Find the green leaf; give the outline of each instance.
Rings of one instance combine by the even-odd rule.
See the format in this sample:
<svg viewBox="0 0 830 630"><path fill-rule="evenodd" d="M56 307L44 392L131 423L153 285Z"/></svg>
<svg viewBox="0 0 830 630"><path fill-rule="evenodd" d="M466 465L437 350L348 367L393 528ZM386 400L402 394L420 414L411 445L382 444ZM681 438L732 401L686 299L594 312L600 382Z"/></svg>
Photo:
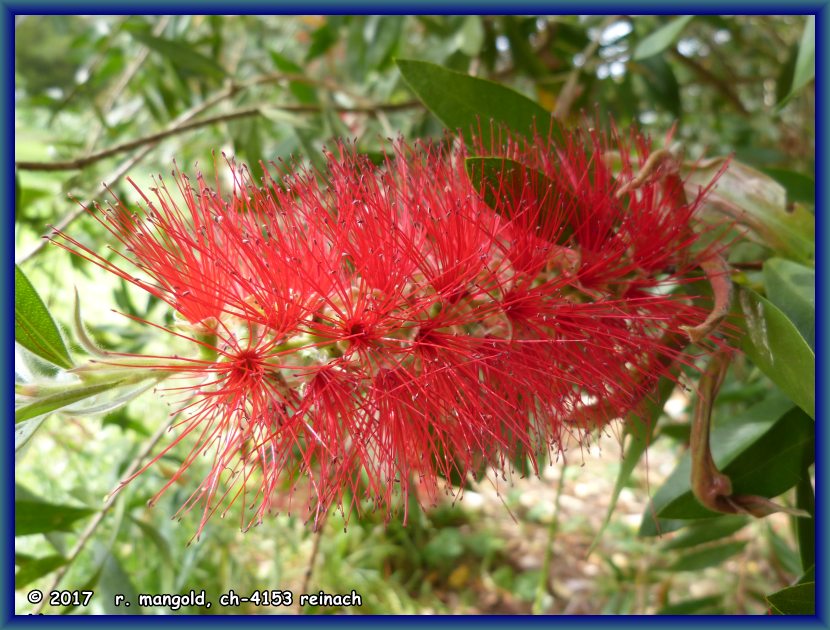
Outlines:
<svg viewBox="0 0 830 630"><path fill-rule="evenodd" d="M726 171L722 173L715 187L704 200L702 211L716 222L722 222L724 216L751 230L746 236L788 258L807 263L814 257L815 245L815 216L800 205L788 206L785 188L771 177L736 160L730 160ZM697 193L700 186L706 186L725 165L726 158L716 158L697 164L684 164L683 172L687 195L692 199Z"/></svg>
<svg viewBox="0 0 830 630"><path fill-rule="evenodd" d="M814 446L814 424L801 410L792 407L790 402L780 395L774 394L738 416L715 417L716 424L712 432L710 443L716 465L731 478L734 494L751 494L773 498L797 484L803 473L805 462L812 461ZM690 485L691 461L688 451L682 457L676 468L653 497L653 508L661 518L676 519L697 519L717 516L717 514L701 506L693 496ZM646 510L644 519L650 517L652 511Z"/></svg>
<svg viewBox="0 0 830 630"><path fill-rule="evenodd" d="M44 303L29 280L20 268L15 264L15 340L30 351L42 358L54 364L67 369L73 367L69 352L56 325Z"/></svg>
<svg viewBox="0 0 830 630"><path fill-rule="evenodd" d="M116 556L110 551L106 551L101 570L100 581L98 587L104 603L104 613L110 615L123 615L142 614L141 607L134 606L138 597L138 593L129 576ZM119 606L115 606L114 599L115 595L124 595L127 601L131 601L134 605L128 609L122 602Z"/></svg>
<svg viewBox="0 0 830 630"><path fill-rule="evenodd" d="M815 354L808 344L785 314L773 304L753 291L744 287L738 287L738 306L741 315L733 321L743 332L741 347L754 363L794 402L815 419Z"/></svg>
<svg viewBox="0 0 830 630"><path fill-rule="evenodd" d="M666 402L674 389L674 382L667 378L662 378L657 389L657 396L648 398L642 415L630 414L625 425L625 439L624 454L604 520L589 549L589 554L599 542L610 521L622 490L628 482L641 457L651 443L656 426Z"/></svg>
<svg viewBox="0 0 830 630"><path fill-rule="evenodd" d="M794 67L791 87L789 93L778 105L778 111L802 89L814 79L815 73L815 15L809 15L806 21Z"/></svg>
<svg viewBox="0 0 830 630"><path fill-rule="evenodd" d="M791 92L796 92L812 81L815 75L815 15L808 15L801 41L795 67Z"/></svg>
<svg viewBox="0 0 830 630"><path fill-rule="evenodd" d="M657 611L656 615L668 615L723 614L723 595L715 595L706 597L686 600L667 605Z"/></svg>
<svg viewBox="0 0 830 630"><path fill-rule="evenodd" d="M15 535L19 536L57 531L67 532L72 531L72 524L76 521L94 514L96 510L63 505L52 504L39 501L27 500L15 500Z"/></svg>
<svg viewBox="0 0 830 630"><path fill-rule="evenodd" d="M764 168L760 170L774 179L785 188L788 202L798 202L811 204L815 204L815 182L814 178L808 175L801 173L784 169L774 168Z"/></svg>
<svg viewBox="0 0 830 630"><path fill-rule="evenodd" d="M763 271L765 288L768 299L784 313L795 326L814 351L815 347L815 273L814 269L785 259L771 258L764 262Z"/></svg>
<svg viewBox="0 0 830 630"><path fill-rule="evenodd" d="M671 65L661 56L653 56L634 62L634 67L639 73L644 81L646 90L650 93L653 99L676 117L680 118L681 112L680 87Z"/></svg>
<svg viewBox="0 0 830 630"><path fill-rule="evenodd" d="M532 100L505 86L489 81L449 70L441 66L423 61L400 59L396 62L405 80L417 96L434 115L450 130L460 130L469 143L474 129L484 146L489 146L491 140L490 119L497 125L503 123L507 128L516 133L531 135L535 124L543 134L547 132L552 114Z"/></svg>
<svg viewBox="0 0 830 630"><path fill-rule="evenodd" d="M809 582L785 588L766 597L767 601L772 608L775 614L784 615L815 615L815 582Z"/></svg>
<svg viewBox="0 0 830 630"><path fill-rule="evenodd" d="M21 589L32 582L66 564L67 560L61 555L55 554L26 561L17 572L15 575L15 589Z"/></svg>
<svg viewBox="0 0 830 630"><path fill-rule="evenodd" d="M227 73L215 60L194 50L189 43L157 37L144 30L135 30L131 32L131 36L149 48L165 57L175 66L183 71L200 77L206 76L216 79L223 79Z"/></svg>
<svg viewBox="0 0 830 630"><path fill-rule="evenodd" d="M31 420L19 423L15 425L15 454L21 453L21 449L28 443L34 433L40 428L46 417L42 416Z"/></svg>
<svg viewBox="0 0 830 630"><path fill-rule="evenodd" d="M771 550L775 560L783 570L794 575L800 573L802 569L799 556L789 541L777 533L771 525L767 522L766 533L769 540ZM797 518L797 522L805 521L811 524L811 519Z"/></svg>
<svg viewBox="0 0 830 630"><path fill-rule="evenodd" d="M789 94L793 79L796 61L798 54L798 45L794 43L789 48L786 61L782 64L776 79L776 102L781 108L781 103L784 102Z"/></svg>
<svg viewBox="0 0 830 630"><path fill-rule="evenodd" d="M639 42L633 53L633 59L638 60L644 59L660 53L672 45L694 16L690 15L686 15L677 18L653 32Z"/></svg>
<svg viewBox="0 0 830 630"><path fill-rule="evenodd" d="M543 173L507 158L497 157L470 157L465 160L466 171L474 186L488 205L498 212L505 214L505 208L512 210L520 208L523 200L539 204L539 227L544 229L561 225L556 235L552 234L552 242L563 245L573 233L573 228L563 221L568 217L563 212L560 217L550 216L559 208L574 208L576 201L572 194L560 187ZM567 197L572 201L562 201L563 196ZM531 200L527 198L528 190L532 196Z"/></svg>
<svg viewBox="0 0 830 630"><path fill-rule="evenodd" d="M15 413L15 424L46 414L76 402L114 388L123 382L119 380L111 382L101 383L69 389L42 397L16 408Z"/></svg>
<svg viewBox="0 0 830 630"><path fill-rule="evenodd" d="M657 517L652 501L649 503L641 520L640 528L637 533L637 537L652 537L661 536L688 526L696 521L685 520L681 519L667 519Z"/></svg>
<svg viewBox="0 0 830 630"><path fill-rule="evenodd" d="M690 552L680 557L666 569L674 572L687 571L695 571L722 564L728 558L742 551L746 545L748 541L736 541L708 547Z"/></svg>
<svg viewBox="0 0 830 630"><path fill-rule="evenodd" d="M745 526L748 522L748 518L744 516L725 515L718 518L707 519L693 523L680 535L660 545L662 550L682 549L688 548L730 536Z"/></svg>
<svg viewBox="0 0 830 630"><path fill-rule="evenodd" d="M796 488L796 507L809 513L813 518L808 519L802 518L796 519L796 531L802 570L806 570L815 565L815 531L816 525L814 517L815 511L815 495L809 471L805 470Z"/></svg>
<svg viewBox="0 0 830 630"><path fill-rule="evenodd" d="M300 81L289 81L289 88L293 95L300 103L307 104L314 104L319 102L315 88L311 85ZM272 61L278 70L282 72L294 74L300 76L304 73L302 67L287 57L275 51L269 51Z"/></svg>

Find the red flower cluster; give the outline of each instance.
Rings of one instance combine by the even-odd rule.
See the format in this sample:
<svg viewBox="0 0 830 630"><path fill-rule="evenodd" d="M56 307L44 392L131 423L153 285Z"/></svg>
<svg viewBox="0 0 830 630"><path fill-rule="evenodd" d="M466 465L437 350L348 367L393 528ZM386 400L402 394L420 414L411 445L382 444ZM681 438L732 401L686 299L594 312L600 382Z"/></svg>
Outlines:
<svg viewBox="0 0 830 630"><path fill-rule="evenodd" d="M152 370L167 370L188 380L171 390L185 395L178 435L165 452L186 438L194 447L163 493L200 454L212 458L212 471L182 509L202 504L203 520L238 499L255 512L243 517L243 527L257 522L299 488L315 520L332 505L359 512L369 501L389 514L396 492L406 497L416 479L422 496L437 500L441 477L463 479L489 465L504 469L514 457L540 458L559 446L565 433L579 435L637 407L674 360L689 362L677 342L685 327L701 324L707 313L690 297L673 291L695 266L693 216L701 197L687 204L679 180L655 178L621 191L650 155L646 140L634 135L634 152L620 137L575 132L556 142L538 137L531 143L512 139L476 151L523 165L476 185L465 170L464 150L429 144L399 145L379 166L341 144L322 174L296 168L256 185L246 170L232 165L233 191L228 199L198 175L195 185L176 173L180 202L162 183L140 217L119 203L92 213L122 245L121 257L139 268L141 277L63 234L66 247L170 304L183 321L169 333L191 339L198 348L193 357L160 358ZM612 150L621 156L621 171L615 174L603 158Z"/></svg>

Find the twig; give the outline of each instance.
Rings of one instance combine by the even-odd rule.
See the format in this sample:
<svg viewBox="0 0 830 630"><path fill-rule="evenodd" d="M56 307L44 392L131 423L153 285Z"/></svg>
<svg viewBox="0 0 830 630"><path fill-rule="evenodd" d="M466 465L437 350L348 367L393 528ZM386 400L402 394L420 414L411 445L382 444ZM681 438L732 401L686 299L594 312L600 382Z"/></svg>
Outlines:
<svg viewBox="0 0 830 630"><path fill-rule="evenodd" d="M77 170L108 157L135 149L148 144L156 144L162 140L198 128L238 119L262 115L266 107L293 113L315 113L325 110L324 106L306 104L268 105L264 104L260 106L252 106L235 110L221 114L196 120L126 142L83 157L61 162L37 162L17 161L16 166L18 170L43 171ZM408 101L402 103L352 107L330 107L333 111L358 114L376 114L380 112L403 110L419 106L420 101Z"/></svg>
<svg viewBox="0 0 830 630"><path fill-rule="evenodd" d="M693 71L702 79L718 89L721 93L735 108L742 116L749 116L750 114L730 85L719 77L711 72L695 60L682 54L675 48L671 50L674 57L683 63Z"/></svg>
<svg viewBox="0 0 830 630"><path fill-rule="evenodd" d="M119 78L118 82L115 85L110 91L101 109L104 112L108 112L114 107L116 102L149 55L149 47L142 45L139 51ZM168 15L161 17L152 32L153 36L157 37L161 36L173 17ZM103 130L103 125L99 123L94 133L91 134L86 146L86 151L91 151L93 147L97 144Z"/></svg>
<svg viewBox="0 0 830 630"><path fill-rule="evenodd" d="M57 570L49 587L45 592L50 592L57 589L71 565L88 543L114 504L119 495L115 490L105 502L101 510L95 515L81 534L75 545L66 558L66 563ZM151 437L143 448L130 463L117 485L116 490L129 480L139 468L144 460L167 431L173 420L174 416L170 416L167 422L163 423ZM38 614L43 609L47 602L45 597L34 610L34 614Z"/></svg>
<svg viewBox="0 0 830 630"><path fill-rule="evenodd" d="M150 143L142 148L138 153L132 156L120 165L103 180L103 184L90 196L94 198L104 194L113 184L121 179L128 171L145 157L154 147L156 143ZM185 112L170 123L168 129L174 129L190 120L225 99L236 93L238 87L231 84L210 98ZM17 259L17 264L21 264L39 252L46 244L54 229L64 230L79 217L85 213L86 208L81 205L42 235L42 237L32 249Z"/></svg>
<svg viewBox="0 0 830 630"><path fill-rule="evenodd" d="M589 43L581 53L585 60L583 66L574 67L560 93L553 112L554 117L561 120L567 117L573 104L577 97L577 83L584 67L586 65L589 58L593 57L600 45L600 41L603 31L610 25L622 17L614 15L606 18L599 27L597 38Z"/></svg>
<svg viewBox="0 0 830 630"><path fill-rule="evenodd" d="M299 606L299 595L308 593L314 568L319 552L320 545L323 533L327 522L328 512L325 512L319 521L313 535L312 549L297 598L297 603Z"/></svg>
<svg viewBox="0 0 830 630"><path fill-rule="evenodd" d="M567 466L567 461L564 454L560 471L560 475L554 500L553 513L548 530L547 544L545 550L540 574L532 609L533 614L537 615L542 614L542 607L544 594L546 591L549 578L550 566L553 553L553 547L555 538L559 528L559 519L560 499L562 494Z"/></svg>

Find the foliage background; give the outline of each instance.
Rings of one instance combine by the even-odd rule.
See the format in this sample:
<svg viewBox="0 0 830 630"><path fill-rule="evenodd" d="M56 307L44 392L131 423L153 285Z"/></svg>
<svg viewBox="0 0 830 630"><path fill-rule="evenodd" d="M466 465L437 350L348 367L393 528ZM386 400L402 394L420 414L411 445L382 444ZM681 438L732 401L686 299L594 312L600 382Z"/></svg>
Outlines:
<svg viewBox="0 0 830 630"><path fill-rule="evenodd" d="M813 213L815 106L808 23L803 16L614 16L17 16L15 26L16 259L67 335L73 319L73 287L77 288L88 332L105 348L138 353L152 347L154 335L110 309L161 321L170 317L159 304L40 239L49 224L63 226L101 252L107 243L103 230L66 197L105 200L102 180L123 198L134 199L124 174L144 186L173 165L210 172L221 151L251 165L295 156L314 164L332 138L355 138L361 151L380 153L392 138L439 137L444 128L403 78L395 58L424 60L511 86L574 125L584 110L604 125L611 115L622 129L636 122L659 143L673 124L687 160L729 154L785 186L789 214ZM303 609L302 613L497 612L606 613L764 613L771 607L765 596L789 585L809 569L808 528L780 515L752 523L742 517L659 520L664 536L655 541L656 511L646 505L682 455L688 436L688 392L673 392L647 452L632 476L632 439L618 426L587 452L576 451L538 478L481 485L459 503L416 516L406 528L369 517L345 527L333 516L317 536L299 519L280 516L243 535L233 519L211 521L199 542L188 546L197 518L169 521L194 485L185 478L151 510L145 504L177 465L163 460L114 497L101 518L102 502L168 419L165 401L151 392L106 413L90 414L82 408L40 417L16 460L18 534L24 517L37 522L16 539L16 612L33 611L25 596L32 587L49 590L58 576L62 588L96 590L91 606L45 611L75 614L126 612L112 605L112 594L206 591L210 599L223 592L283 588L362 593L362 609ZM743 356L733 368L717 404L716 417L746 419L772 413L768 426L787 434L802 426L802 451L769 475L793 474L790 502L811 497L812 421L786 401L775 408L769 396L782 395L763 368ZM739 282L766 295L785 312L784 321L813 346L815 281L795 282L793 273L812 273L812 245L784 252L762 238L737 244L731 260L741 271ZM17 380L62 377L21 350ZM779 443L767 432L741 451L748 462L776 456ZM223 608L177 610L200 614L295 612L279 608ZM171 610L132 608L129 613L159 614ZM80 532L100 520L89 536ZM603 532L603 514L613 511Z"/></svg>

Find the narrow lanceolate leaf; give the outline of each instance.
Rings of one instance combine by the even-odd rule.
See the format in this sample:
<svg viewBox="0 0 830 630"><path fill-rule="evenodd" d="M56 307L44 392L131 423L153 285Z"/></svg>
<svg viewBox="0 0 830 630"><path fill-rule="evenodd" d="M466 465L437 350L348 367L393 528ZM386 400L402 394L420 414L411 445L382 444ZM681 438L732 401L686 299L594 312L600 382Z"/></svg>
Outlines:
<svg viewBox="0 0 830 630"><path fill-rule="evenodd" d="M79 387L67 388L66 391L54 393L34 400L19 407L15 410L15 420L16 424L59 409L118 386L122 381L115 381Z"/></svg>
<svg viewBox="0 0 830 630"><path fill-rule="evenodd" d="M814 456L814 425L810 418L781 395L775 394L737 416L720 416L716 407L710 442L715 463L722 472L730 477L735 495L758 495L772 498L784 492L798 483ZM701 506L693 496L690 483L691 467L690 454L686 453L666 481L655 494L650 508L644 513L644 520L652 518L655 513L661 518L674 519L696 519L713 517L717 514Z"/></svg>
<svg viewBox="0 0 830 630"><path fill-rule="evenodd" d="M778 109L782 108L787 102L814 79L815 75L815 16L810 14L807 18L796 58L792 76L792 84L789 92L785 98L778 104Z"/></svg>
<svg viewBox="0 0 830 630"><path fill-rule="evenodd" d="M522 200L532 201L539 206L538 224L542 231L551 227L557 228L555 234L539 234L558 244L564 244L573 233L573 227L567 222L565 212L571 212L575 207L575 199L572 193L564 189L542 173L510 159L499 157L471 157L466 159L465 166L468 176L487 204L496 211L506 215L511 210L520 208ZM553 216L557 209L562 215L558 217Z"/></svg>
<svg viewBox="0 0 830 630"><path fill-rule="evenodd" d="M684 532L661 545L662 550L684 549L689 548L730 536L745 526L749 521L747 516L725 515L718 518L709 519L693 523Z"/></svg>
<svg viewBox="0 0 830 630"><path fill-rule="evenodd" d="M611 519L621 492L628 482L641 457L651 442L655 428L665 405L674 387L674 382L667 378L663 378L659 383L655 400L648 398L643 407L643 412L639 414L630 414L625 431L626 437L624 455L604 520L591 545L589 552L593 550L600 540Z"/></svg>
<svg viewBox="0 0 830 630"><path fill-rule="evenodd" d="M770 258L764 262L763 270L765 287L768 299L788 317L815 352L815 269L782 258Z"/></svg>
<svg viewBox="0 0 830 630"><path fill-rule="evenodd" d="M688 552L679 558L668 567L667 570L676 572L683 571L698 571L713 566L719 565L728 558L742 551L748 541L734 541L712 546L708 546Z"/></svg>
<svg viewBox="0 0 830 630"><path fill-rule="evenodd" d="M635 49L633 56L635 60L643 59L660 53L672 45L694 16L688 15L678 17L641 40Z"/></svg>
<svg viewBox="0 0 830 630"><path fill-rule="evenodd" d="M800 205L788 206L786 189L768 175L735 160L731 160L712 191L707 196L702 205L703 218L721 222L725 216L747 230L747 237L775 251L784 257L809 264L814 257L815 245L815 217L810 211ZM715 158L694 164L684 164L683 172L687 195L692 199L701 187L711 182L714 175L722 171L727 158Z"/></svg>
<svg viewBox="0 0 830 630"><path fill-rule="evenodd" d="M815 181L813 177L806 174L784 169L772 168L763 168L762 171L774 179L785 188L788 202L797 202L809 204L815 204Z"/></svg>
<svg viewBox="0 0 830 630"><path fill-rule="evenodd" d="M23 447L28 443L32 436L40 427L45 420L45 416L40 416L30 420L21 422L15 425L15 433L14 437L16 458L21 455Z"/></svg>
<svg viewBox="0 0 830 630"><path fill-rule="evenodd" d="M95 513L93 509L54 504L29 500L15 500L15 535L19 536L57 531L72 532L72 526L75 521L89 516Z"/></svg>
<svg viewBox="0 0 830 630"><path fill-rule="evenodd" d="M56 365L68 369L73 366L68 350L56 325L44 303L29 280L16 264L15 273L15 340L30 351L42 358Z"/></svg>
<svg viewBox="0 0 830 630"><path fill-rule="evenodd" d="M469 142L474 131L480 138L485 146L489 146L491 138L490 127L491 119L496 125L503 124L513 132L529 135L536 126L542 134L547 134L552 114L532 100L509 88L493 82L453 71L438 65L422 61L399 59L396 63L408 85L429 110L450 130L460 130Z"/></svg>
<svg viewBox="0 0 830 630"><path fill-rule="evenodd" d="M747 288L741 286L738 290L739 313L734 322L744 333L741 341L741 347L754 363L794 402L815 419L815 354L810 346L794 325L781 310L768 300Z"/></svg>
<svg viewBox="0 0 830 630"><path fill-rule="evenodd" d="M802 570L807 570L815 565L815 533L816 526L815 517L815 494L809 471L805 470L796 489L796 507L810 514L814 518L808 519L797 519L796 526L799 553Z"/></svg>
<svg viewBox="0 0 830 630"><path fill-rule="evenodd" d="M197 76L208 76L219 79L223 78L227 72L214 60L200 53L193 49L189 43L157 37L147 32L141 31L133 31L131 36L152 50L164 56L173 64L182 70Z"/></svg>
<svg viewBox="0 0 830 630"><path fill-rule="evenodd" d="M20 589L37 579L49 573L66 564L67 559L58 554L47 556L30 560L24 563L20 568L15 575L15 589Z"/></svg>

